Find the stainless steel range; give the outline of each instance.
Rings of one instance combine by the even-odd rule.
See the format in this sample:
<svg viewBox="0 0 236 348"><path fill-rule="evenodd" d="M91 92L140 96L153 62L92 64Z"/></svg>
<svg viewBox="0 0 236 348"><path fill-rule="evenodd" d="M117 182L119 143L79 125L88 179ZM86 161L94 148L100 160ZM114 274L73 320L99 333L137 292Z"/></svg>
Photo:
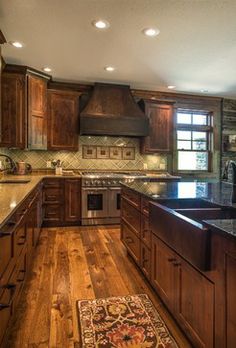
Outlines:
<svg viewBox="0 0 236 348"><path fill-rule="evenodd" d="M138 177L139 179L146 176L138 173L114 173L98 172L94 173L88 172L82 172L82 225L107 224L116 224L120 222L120 192L121 194L120 182L125 182L133 180Z"/></svg>

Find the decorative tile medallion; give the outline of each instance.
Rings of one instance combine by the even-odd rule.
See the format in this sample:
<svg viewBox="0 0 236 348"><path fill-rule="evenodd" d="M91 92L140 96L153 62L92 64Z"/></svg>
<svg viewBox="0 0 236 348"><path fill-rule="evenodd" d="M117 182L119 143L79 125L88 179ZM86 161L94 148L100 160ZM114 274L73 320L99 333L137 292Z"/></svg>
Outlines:
<svg viewBox="0 0 236 348"><path fill-rule="evenodd" d="M109 159L109 148L105 146L97 146L97 159Z"/></svg>
<svg viewBox="0 0 236 348"><path fill-rule="evenodd" d="M110 159L121 160L122 160L122 148L117 146L115 147L111 147L109 148L110 154Z"/></svg>
<svg viewBox="0 0 236 348"><path fill-rule="evenodd" d="M97 148L93 146L83 146L83 158L90 159L96 159L97 157Z"/></svg>
<svg viewBox="0 0 236 348"><path fill-rule="evenodd" d="M123 160L134 160L135 158L135 148L133 147L123 147L122 150L122 156Z"/></svg>

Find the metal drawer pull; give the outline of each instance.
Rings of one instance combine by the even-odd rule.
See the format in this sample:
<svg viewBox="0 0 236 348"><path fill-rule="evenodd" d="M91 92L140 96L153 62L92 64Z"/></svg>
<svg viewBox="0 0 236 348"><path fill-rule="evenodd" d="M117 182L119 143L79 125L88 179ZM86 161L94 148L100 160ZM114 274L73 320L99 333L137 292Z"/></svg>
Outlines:
<svg viewBox="0 0 236 348"><path fill-rule="evenodd" d="M174 258L168 258L168 262L176 262L176 259Z"/></svg>
<svg viewBox="0 0 236 348"><path fill-rule="evenodd" d="M9 236L12 234L8 232L1 232L0 234L0 238L7 237L5 236Z"/></svg>
<svg viewBox="0 0 236 348"><path fill-rule="evenodd" d="M26 240L26 238L27 237L23 236L19 238L17 244L18 245L24 245Z"/></svg>
<svg viewBox="0 0 236 348"><path fill-rule="evenodd" d="M23 282L25 280L25 276L24 275L23 279L17 278L17 282ZM27 272L24 270L20 270L18 274L18 275L23 274L23 275Z"/></svg>
<svg viewBox="0 0 236 348"><path fill-rule="evenodd" d="M8 284L4 286L3 287L3 288L11 290L12 294L11 292L11 298L9 302L5 304L4 303L0 303L0 311L10 307L12 303L13 298L16 287L16 285L14 284Z"/></svg>
<svg viewBox="0 0 236 348"><path fill-rule="evenodd" d="M132 238L131 237L127 237L126 240L128 243L133 243L134 242Z"/></svg>

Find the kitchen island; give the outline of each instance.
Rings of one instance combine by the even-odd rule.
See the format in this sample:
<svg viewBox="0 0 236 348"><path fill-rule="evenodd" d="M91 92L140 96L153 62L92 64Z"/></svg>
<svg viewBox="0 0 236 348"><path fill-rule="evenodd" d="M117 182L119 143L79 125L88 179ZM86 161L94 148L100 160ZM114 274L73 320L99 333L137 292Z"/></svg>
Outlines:
<svg viewBox="0 0 236 348"><path fill-rule="evenodd" d="M134 260L172 314L176 321L183 330L195 347L205 347L234 348L236 343L236 308L235 304L236 282L236 242L235 238L236 218L235 189L233 185L227 183L183 182L161 183L140 180L122 186L121 229L121 238L129 254Z"/></svg>

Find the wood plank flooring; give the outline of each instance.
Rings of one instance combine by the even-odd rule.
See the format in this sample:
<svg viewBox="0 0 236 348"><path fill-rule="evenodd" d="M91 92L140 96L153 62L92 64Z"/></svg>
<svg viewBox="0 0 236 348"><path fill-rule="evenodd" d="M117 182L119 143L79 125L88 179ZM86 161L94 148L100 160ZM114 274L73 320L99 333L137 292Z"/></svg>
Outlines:
<svg viewBox="0 0 236 348"><path fill-rule="evenodd" d="M118 227L106 227L87 227L53 228L43 229L35 255L32 274L25 287L20 305L18 309L18 314L10 330L7 348L22 348L26 347L35 348L63 348L80 347L76 310L76 300L140 293L147 293L150 297L181 348L186 348L190 346L162 304L131 259L126 254L125 249L120 241L120 232Z"/></svg>

